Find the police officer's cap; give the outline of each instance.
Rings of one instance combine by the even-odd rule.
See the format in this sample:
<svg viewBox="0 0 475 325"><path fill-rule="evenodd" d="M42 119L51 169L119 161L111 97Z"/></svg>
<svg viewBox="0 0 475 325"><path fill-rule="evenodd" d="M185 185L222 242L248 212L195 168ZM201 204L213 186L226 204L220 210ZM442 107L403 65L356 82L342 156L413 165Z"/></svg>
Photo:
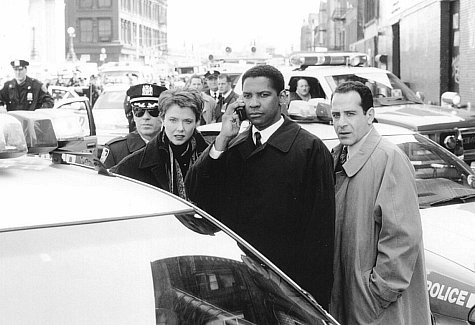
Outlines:
<svg viewBox="0 0 475 325"><path fill-rule="evenodd" d="M211 79L216 79L220 74L220 72L215 70L210 70L206 72L204 76L206 77L204 78Z"/></svg>
<svg viewBox="0 0 475 325"><path fill-rule="evenodd" d="M127 90L127 96L129 96L130 104L137 101L148 100L146 101L154 100L158 100L158 98L163 91L167 90L167 88L153 84L145 83L144 84L140 84L132 86Z"/></svg>
<svg viewBox="0 0 475 325"><path fill-rule="evenodd" d="M15 61L11 61L11 63L10 63L13 68L16 68L25 67L29 65L29 62L24 60L13 60Z"/></svg>

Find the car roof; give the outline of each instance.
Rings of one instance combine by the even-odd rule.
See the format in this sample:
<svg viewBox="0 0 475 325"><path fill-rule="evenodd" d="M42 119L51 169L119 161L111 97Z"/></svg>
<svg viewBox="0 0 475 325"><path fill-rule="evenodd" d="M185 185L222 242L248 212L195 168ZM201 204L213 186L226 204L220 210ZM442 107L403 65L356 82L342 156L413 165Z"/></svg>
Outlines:
<svg viewBox="0 0 475 325"><path fill-rule="evenodd" d="M192 207L184 201L173 196L167 192L142 183L119 176L110 176L98 174L94 169L83 166L64 164L53 164L50 159L38 157L23 156L18 158L10 159L0 159L0 177L2 185L0 191L2 199L0 225L0 232L15 229L54 225L74 224L117 219L135 218L186 211L193 211Z"/></svg>

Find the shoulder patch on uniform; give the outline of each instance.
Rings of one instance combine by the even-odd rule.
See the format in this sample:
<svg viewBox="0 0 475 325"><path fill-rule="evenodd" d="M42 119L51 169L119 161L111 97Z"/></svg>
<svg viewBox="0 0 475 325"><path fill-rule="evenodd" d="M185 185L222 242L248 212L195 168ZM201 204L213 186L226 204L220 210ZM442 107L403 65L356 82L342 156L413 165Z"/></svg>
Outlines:
<svg viewBox="0 0 475 325"><path fill-rule="evenodd" d="M110 152L109 148L105 147L104 147L101 154L100 160L102 163L106 163L105 162Z"/></svg>

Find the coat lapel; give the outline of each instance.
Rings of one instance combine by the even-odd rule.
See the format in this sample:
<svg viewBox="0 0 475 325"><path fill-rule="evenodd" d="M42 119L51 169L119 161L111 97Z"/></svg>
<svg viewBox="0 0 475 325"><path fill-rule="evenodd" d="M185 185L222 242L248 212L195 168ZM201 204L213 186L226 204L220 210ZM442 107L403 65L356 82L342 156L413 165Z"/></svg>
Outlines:
<svg viewBox="0 0 475 325"><path fill-rule="evenodd" d="M131 135L127 137L126 142L127 140L127 146L130 153L134 152L144 147L145 145L145 143L138 133L135 130L134 132L129 134Z"/></svg>
<svg viewBox="0 0 475 325"><path fill-rule="evenodd" d="M140 169L149 169L154 178L161 188L165 189L169 189L168 177L165 166L168 163L163 159L168 159L169 155L167 154L168 150L163 142L159 141L163 133L160 133L149 142L145 147L139 166Z"/></svg>
<svg viewBox="0 0 475 325"><path fill-rule="evenodd" d="M359 151L352 155L348 161L343 165L343 167L348 177L354 176L364 165L368 160L378 145L382 138L379 134L374 127L373 127L362 146L361 146Z"/></svg>

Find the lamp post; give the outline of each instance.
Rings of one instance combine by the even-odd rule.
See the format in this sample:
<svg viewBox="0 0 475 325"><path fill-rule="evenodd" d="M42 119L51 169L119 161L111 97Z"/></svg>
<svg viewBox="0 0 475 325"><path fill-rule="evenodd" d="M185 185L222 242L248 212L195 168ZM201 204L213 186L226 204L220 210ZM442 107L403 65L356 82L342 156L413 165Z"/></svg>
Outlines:
<svg viewBox="0 0 475 325"><path fill-rule="evenodd" d="M69 36L70 41L68 54L66 59L72 61L77 61L77 58L74 49L73 39L75 36L75 31L74 27L68 27L67 32Z"/></svg>
<svg viewBox="0 0 475 325"><path fill-rule="evenodd" d="M107 55L106 48L101 48L100 53L101 51L100 56L100 60L102 63L103 64L104 64L107 57Z"/></svg>

